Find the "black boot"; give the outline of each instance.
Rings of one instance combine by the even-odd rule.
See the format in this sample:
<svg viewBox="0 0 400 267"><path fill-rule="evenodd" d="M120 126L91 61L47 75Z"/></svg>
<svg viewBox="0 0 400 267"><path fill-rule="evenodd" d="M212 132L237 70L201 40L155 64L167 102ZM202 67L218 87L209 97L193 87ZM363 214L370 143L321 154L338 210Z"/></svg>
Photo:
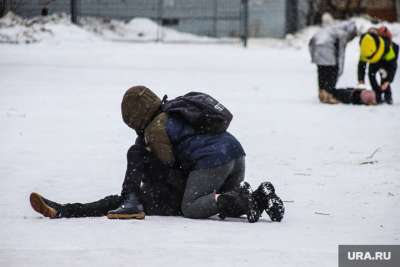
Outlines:
<svg viewBox="0 0 400 267"><path fill-rule="evenodd" d="M244 214L246 214L248 221L251 223L257 222L260 216L259 210L253 197L250 185L246 182L243 182L238 191L232 191L225 193L221 194L218 198L217 204L219 212L219 216L222 220L226 217L239 217Z"/></svg>
<svg viewBox="0 0 400 267"><path fill-rule="evenodd" d="M129 193L124 196L124 199L121 205L117 209L109 211L107 215L107 218L112 219L143 219L145 218L145 214L143 208L143 206L139 201L137 197L134 193Z"/></svg>
<svg viewBox="0 0 400 267"><path fill-rule="evenodd" d="M30 196L30 203L33 209L37 212L41 214L46 217L53 218L59 218L62 216L60 216L62 209L62 205L58 203L49 200L41 196L40 194L33 192Z"/></svg>
<svg viewBox="0 0 400 267"><path fill-rule="evenodd" d="M377 90L375 90L376 102L378 104L382 104L383 100L382 102L382 92Z"/></svg>
<svg viewBox="0 0 400 267"><path fill-rule="evenodd" d="M393 104L392 93L390 88L388 88L384 93L384 98L386 103L390 105L392 105Z"/></svg>
<svg viewBox="0 0 400 267"><path fill-rule="evenodd" d="M272 221L276 221L280 222L284 215L285 210L283 202L280 198L276 195L274 186L269 182L263 182L253 193L255 199L260 210L260 214L264 209Z"/></svg>

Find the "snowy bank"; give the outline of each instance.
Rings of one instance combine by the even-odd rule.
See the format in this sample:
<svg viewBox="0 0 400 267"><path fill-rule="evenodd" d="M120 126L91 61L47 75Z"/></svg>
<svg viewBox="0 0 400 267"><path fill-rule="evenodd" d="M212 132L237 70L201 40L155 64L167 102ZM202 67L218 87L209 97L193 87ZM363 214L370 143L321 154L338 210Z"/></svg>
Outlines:
<svg viewBox="0 0 400 267"><path fill-rule="evenodd" d="M149 19L145 18L135 18L127 22L120 20L90 17L81 17L79 26L71 23L70 18L67 14L54 14L49 16L30 18L23 18L9 11L7 15L0 19L0 43L33 43L46 41L69 42L67 41L84 42L89 42L105 40L118 41L148 42L161 40L165 42L181 42L204 43L233 42L239 40L232 38L214 38L186 33L180 32L170 28L161 26ZM309 40L322 26L310 26L301 30L294 34L288 34L285 39L267 38L258 38L250 40L250 45L259 45L268 47L283 48L289 47L296 48L303 48L307 46ZM367 31L368 27L386 25L392 32L396 40L400 35L400 24L383 22L374 24L366 18L360 17L350 19L356 22L359 33Z"/></svg>
<svg viewBox="0 0 400 267"><path fill-rule="evenodd" d="M0 43L12 43L16 44L23 43L32 43L55 40L64 41L80 41L78 42L101 40L126 41L137 41L135 42L161 40L169 42L181 41L182 42L212 42L229 41L229 38L218 39L179 32L175 30L160 26L155 22L146 18L135 18L127 22L122 21L91 17L81 18L80 25L71 24L69 15L63 14L54 14L49 16L45 16L32 18L23 18L9 11L7 15L0 19Z"/></svg>
<svg viewBox="0 0 400 267"><path fill-rule="evenodd" d="M94 41L97 37L94 35L89 33L83 29L71 23L69 17L65 14L56 14L49 16L25 19L10 12L0 19L0 43L13 43L17 44L22 43L34 43L48 40L71 41Z"/></svg>

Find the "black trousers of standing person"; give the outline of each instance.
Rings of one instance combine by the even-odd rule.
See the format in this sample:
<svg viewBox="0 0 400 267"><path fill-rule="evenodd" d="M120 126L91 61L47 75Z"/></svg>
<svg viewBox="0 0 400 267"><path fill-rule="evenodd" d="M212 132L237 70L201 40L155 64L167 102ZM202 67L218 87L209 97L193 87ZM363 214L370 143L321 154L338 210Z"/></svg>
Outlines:
<svg viewBox="0 0 400 267"><path fill-rule="evenodd" d="M388 67L386 62L380 62L373 64L369 64L368 71L368 75L370 83L372 88L375 92L376 97L376 101L378 104L383 102L382 101L382 94L384 95L385 101L391 101L392 97L392 93L390 85L389 84L388 88L384 91L381 90L381 86L384 82L388 81L387 77ZM379 72L380 78L380 82L379 84L376 77Z"/></svg>
<svg viewBox="0 0 400 267"><path fill-rule="evenodd" d="M323 89L329 92L331 92L335 89L338 78L338 66L336 65L329 66L317 65L318 76L318 80L319 90Z"/></svg>

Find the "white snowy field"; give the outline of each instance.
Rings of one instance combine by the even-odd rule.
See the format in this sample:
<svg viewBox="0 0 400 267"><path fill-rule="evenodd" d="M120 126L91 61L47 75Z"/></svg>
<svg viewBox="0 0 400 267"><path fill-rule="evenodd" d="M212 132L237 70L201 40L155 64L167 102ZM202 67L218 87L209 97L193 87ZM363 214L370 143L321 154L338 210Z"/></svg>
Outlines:
<svg viewBox="0 0 400 267"><path fill-rule="evenodd" d="M275 47L252 43L248 49L233 45L184 45L117 43L95 40L48 41L30 45L0 44L0 208L0 266L302 266L306 267L337 266L338 244L400 244L400 77L393 84L394 106L323 105L317 101L316 70L310 63L307 48ZM28 196L33 190L59 202L94 201L106 195L119 193L125 169L126 153L136 135L121 121L120 102L125 89L138 84L147 85L160 95L167 94L172 98L190 91L203 91L213 95L233 111L235 117L230 130L242 143L247 153L247 180L255 187L263 180L271 180L286 203L287 214L281 223L272 223L265 214L260 222L251 225L244 219L220 221L216 219L194 220L177 217L148 217L143 221L112 221L105 218L62 219L50 220L34 212L29 205ZM345 71L338 85L351 86L356 85L357 43L357 39L348 46ZM367 161L374 164L360 164Z"/></svg>

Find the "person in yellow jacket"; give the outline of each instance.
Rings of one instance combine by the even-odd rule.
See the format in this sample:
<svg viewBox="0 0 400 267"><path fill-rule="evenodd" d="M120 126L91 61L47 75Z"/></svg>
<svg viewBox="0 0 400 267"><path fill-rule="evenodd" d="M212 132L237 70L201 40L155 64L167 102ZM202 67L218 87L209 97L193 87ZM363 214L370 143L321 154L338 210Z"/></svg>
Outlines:
<svg viewBox="0 0 400 267"><path fill-rule="evenodd" d="M360 59L358 65L358 81L361 85L365 83L364 77L365 77L367 64L368 66L368 75L371 86L375 92L377 104L382 103L382 93L384 96L384 101L388 104L393 104L391 85L394 79L397 67L397 57L398 59L399 46L391 40L391 35L385 26L378 29L373 28L361 36L360 41ZM380 77L380 82L377 81L377 73Z"/></svg>

